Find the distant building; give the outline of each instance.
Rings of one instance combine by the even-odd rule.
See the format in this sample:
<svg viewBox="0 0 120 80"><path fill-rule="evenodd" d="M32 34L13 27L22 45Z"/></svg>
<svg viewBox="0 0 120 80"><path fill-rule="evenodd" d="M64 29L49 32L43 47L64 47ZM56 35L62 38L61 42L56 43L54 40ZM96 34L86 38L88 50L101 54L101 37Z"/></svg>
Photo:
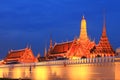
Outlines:
<svg viewBox="0 0 120 80"><path fill-rule="evenodd" d="M5 60L0 60L0 65L5 64L4 61Z"/></svg>
<svg viewBox="0 0 120 80"><path fill-rule="evenodd" d="M120 59L120 48L117 48L116 51L116 57L119 57Z"/></svg>
<svg viewBox="0 0 120 80"><path fill-rule="evenodd" d="M33 52L32 52L31 48L26 47L28 48L17 50L13 50L9 51L7 55L4 60L6 63L27 63L36 62L37 60L34 56Z"/></svg>
<svg viewBox="0 0 120 80"><path fill-rule="evenodd" d="M50 41L50 46L48 50L47 57L50 58L62 57L71 58L76 58L74 57L79 58L77 57L81 58L100 57L110 56L114 56L115 53L112 47L113 46L111 46L106 33L106 29L105 20L104 22L102 35L98 44L95 43L95 41L91 41L88 36L87 34L87 30L86 21L84 17L83 15L81 22L81 24L80 28L81 28L80 32L80 36L78 38L74 38L74 40L73 41L69 41L60 43L55 43L53 46L52 39Z"/></svg>

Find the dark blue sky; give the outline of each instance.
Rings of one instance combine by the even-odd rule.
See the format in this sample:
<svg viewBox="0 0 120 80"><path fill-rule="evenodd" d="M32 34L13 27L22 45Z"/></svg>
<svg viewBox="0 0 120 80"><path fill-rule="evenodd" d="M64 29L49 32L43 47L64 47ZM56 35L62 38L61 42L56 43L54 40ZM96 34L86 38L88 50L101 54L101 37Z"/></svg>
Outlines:
<svg viewBox="0 0 120 80"><path fill-rule="evenodd" d="M2 58L6 56L9 50L13 49L20 49L25 48L27 44L32 46L32 50L36 56L39 51L43 56L44 47L49 45L50 35L52 35L52 38L54 42L61 42L69 40L73 40L74 36L79 36L80 26L80 21L83 14L84 14L87 21L87 25L88 33L89 37L93 40L94 38L97 44L99 40L102 32L103 22L103 12L105 8L107 31L107 33L110 42L114 49L115 49L120 46L120 5L120 1L118 0L1 0L0 3L0 58Z"/></svg>

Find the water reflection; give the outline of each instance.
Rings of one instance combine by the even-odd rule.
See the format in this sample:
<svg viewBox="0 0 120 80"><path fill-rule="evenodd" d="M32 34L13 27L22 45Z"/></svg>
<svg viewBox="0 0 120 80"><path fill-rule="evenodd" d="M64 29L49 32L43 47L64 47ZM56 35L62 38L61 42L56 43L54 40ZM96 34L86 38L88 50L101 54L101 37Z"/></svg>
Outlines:
<svg viewBox="0 0 120 80"><path fill-rule="evenodd" d="M81 65L76 65L75 67L73 64L73 66L70 66L68 70L69 72L68 71L69 80L87 80L87 78L89 78L89 73L91 72L89 66L88 68L88 64L85 64ZM74 68L72 67L74 66ZM90 79L88 79L88 80L89 80Z"/></svg>
<svg viewBox="0 0 120 80"><path fill-rule="evenodd" d="M12 67L6 68L8 67L0 68L0 77L4 77L19 78L31 78L33 80L97 80L95 79L104 80L102 79L107 80L113 80L120 79L119 77L120 71L120 62L116 62L118 63L111 63L95 64L82 64L72 65L68 65L65 67L64 65L60 65L56 66L58 65L48 66L33 66L29 67L31 66L16 67Z"/></svg>
<svg viewBox="0 0 120 80"><path fill-rule="evenodd" d="M36 80L40 79L41 80L49 80L48 77L48 68L44 66L45 67L41 66L39 66L35 67L32 71L33 71L32 74L33 74L32 79Z"/></svg>
<svg viewBox="0 0 120 80"><path fill-rule="evenodd" d="M116 62L115 65L115 80L120 80L120 62Z"/></svg>
<svg viewBox="0 0 120 80"><path fill-rule="evenodd" d="M1 76L6 78L7 76L8 78L9 72L10 74L9 68L3 68L3 71L1 68L2 74L1 72Z"/></svg>

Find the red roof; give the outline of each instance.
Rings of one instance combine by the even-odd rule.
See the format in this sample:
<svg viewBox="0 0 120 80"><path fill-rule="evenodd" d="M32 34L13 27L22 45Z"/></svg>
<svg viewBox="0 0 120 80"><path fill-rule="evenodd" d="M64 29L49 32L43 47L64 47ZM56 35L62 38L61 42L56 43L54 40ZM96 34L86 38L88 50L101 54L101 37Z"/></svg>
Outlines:
<svg viewBox="0 0 120 80"><path fill-rule="evenodd" d="M6 58L8 59L11 58L18 58L22 57L25 51L25 49L21 49L23 50L17 50L13 51L15 50L9 52Z"/></svg>
<svg viewBox="0 0 120 80"><path fill-rule="evenodd" d="M51 52L51 54L54 54L65 53L69 50L73 42L74 41L69 41L71 42L66 42L55 44Z"/></svg>
<svg viewBox="0 0 120 80"><path fill-rule="evenodd" d="M12 50L9 52L4 60L6 61L4 62L35 62L35 58L36 59L33 54L31 49L27 48L23 49L17 50Z"/></svg>

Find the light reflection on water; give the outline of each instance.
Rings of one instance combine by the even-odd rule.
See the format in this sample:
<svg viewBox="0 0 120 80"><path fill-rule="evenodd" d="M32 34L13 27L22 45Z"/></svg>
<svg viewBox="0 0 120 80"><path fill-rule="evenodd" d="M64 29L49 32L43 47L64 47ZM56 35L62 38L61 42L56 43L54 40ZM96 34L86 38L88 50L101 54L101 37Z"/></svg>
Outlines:
<svg viewBox="0 0 120 80"><path fill-rule="evenodd" d="M4 68L0 68L0 77L4 77L19 78L31 78L33 80L113 80L120 79L119 77L120 71L120 62L115 62L117 63L111 63L95 64L87 64L67 65L66 67L62 65L55 66L57 65L51 66L32 66L30 70L30 66L24 67L16 67Z"/></svg>
<svg viewBox="0 0 120 80"><path fill-rule="evenodd" d="M115 80L120 80L120 62L116 62L115 65L116 63L115 68Z"/></svg>
<svg viewBox="0 0 120 80"><path fill-rule="evenodd" d="M45 67L41 66L39 66L35 67L32 71L32 75L33 73L32 79L36 80L40 79L41 80L49 80L48 77L49 73L48 75L49 70L48 72L48 67L44 66Z"/></svg>
<svg viewBox="0 0 120 80"><path fill-rule="evenodd" d="M72 66L68 68L70 69L68 71L70 72L67 72L71 74L68 74L70 79L68 80L87 80L88 79L89 80L89 72L91 72L91 68L90 70L89 65L85 64L81 65L76 65L73 69Z"/></svg>

